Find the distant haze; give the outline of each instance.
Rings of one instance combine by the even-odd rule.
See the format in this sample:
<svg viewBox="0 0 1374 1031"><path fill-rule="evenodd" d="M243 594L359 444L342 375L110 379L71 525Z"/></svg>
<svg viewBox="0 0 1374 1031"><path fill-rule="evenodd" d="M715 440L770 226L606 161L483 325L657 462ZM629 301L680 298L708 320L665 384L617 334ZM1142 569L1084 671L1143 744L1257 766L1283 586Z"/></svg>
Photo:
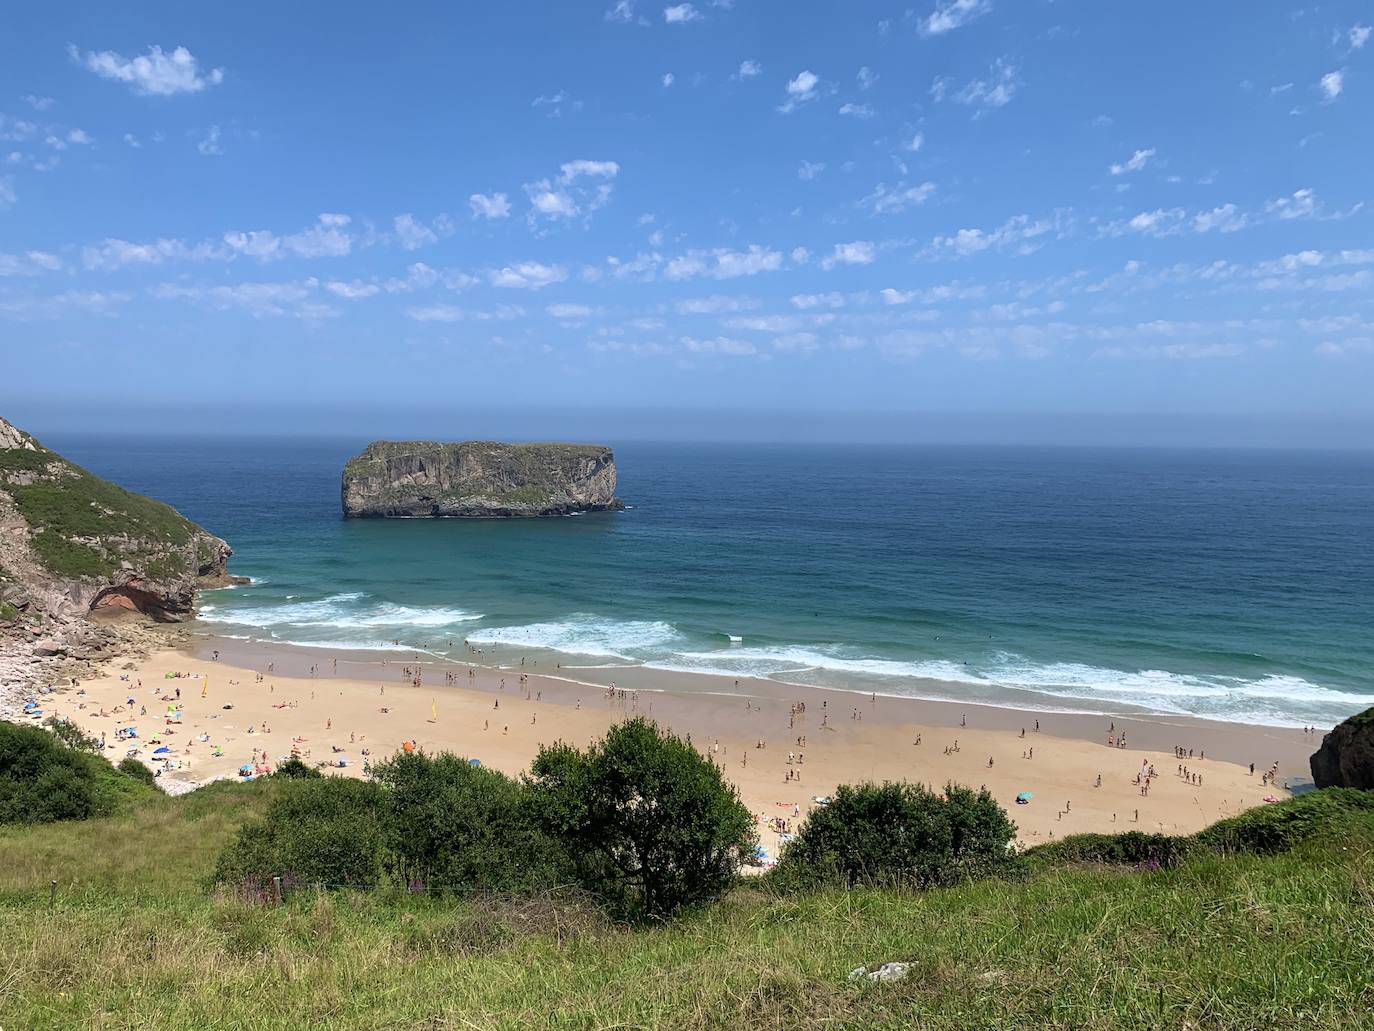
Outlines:
<svg viewBox="0 0 1374 1031"><path fill-rule="evenodd" d="M1193 447L1374 450L1374 417L1159 414L799 411L686 408L539 408L414 405L395 410L374 407L264 406L226 402L122 406L101 401L56 405L0 397L0 414L38 436L93 433L117 436L229 436L356 437L360 442L379 438L557 440L614 444L633 441L764 442L1061 446Z"/></svg>

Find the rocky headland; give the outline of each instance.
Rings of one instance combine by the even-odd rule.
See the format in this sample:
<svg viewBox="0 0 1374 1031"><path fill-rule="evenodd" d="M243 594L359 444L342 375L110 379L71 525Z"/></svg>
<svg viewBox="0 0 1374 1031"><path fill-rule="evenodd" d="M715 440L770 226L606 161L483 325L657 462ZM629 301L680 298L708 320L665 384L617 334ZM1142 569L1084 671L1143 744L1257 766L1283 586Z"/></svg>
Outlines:
<svg viewBox="0 0 1374 1031"><path fill-rule="evenodd" d="M343 515L350 518L508 518L552 516L623 509L623 504L616 496L616 470L613 450L602 445L550 444L516 444L489 442L376 441L345 464L341 488Z"/></svg>
<svg viewBox="0 0 1374 1031"><path fill-rule="evenodd" d="M193 617L197 589L226 586L238 580L227 573L230 546L163 503L116 486L71 463L7 421L0 419L0 715L5 715L15 700L64 678L87 675L128 648L148 644L147 623L177 623Z"/></svg>
<svg viewBox="0 0 1374 1031"><path fill-rule="evenodd" d="M1374 790L1374 707L1347 718L1324 737L1321 746L1311 757L1310 766L1316 788L1343 787Z"/></svg>

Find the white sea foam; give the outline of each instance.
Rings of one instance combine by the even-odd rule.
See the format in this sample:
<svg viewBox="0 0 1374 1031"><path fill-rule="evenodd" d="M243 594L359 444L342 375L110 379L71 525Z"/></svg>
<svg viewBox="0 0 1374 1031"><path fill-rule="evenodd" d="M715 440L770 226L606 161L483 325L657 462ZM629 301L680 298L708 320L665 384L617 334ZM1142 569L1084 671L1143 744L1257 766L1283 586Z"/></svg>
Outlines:
<svg viewBox="0 0 1374 1031"><path fill-rule="evenodd" d="M608 657L632 661L643 657L646 652L660 651L681 640L681 636L672 625L659 621L620 621L579 614L565 620L476 630L466 638L474 643L553 650L573 654Z"/></svg>
<svg viewBox="0 0 1374 1031"><path fill-rule="evenodd" d="M481 614L457 608L408 606L377 601L364 592L350 592L333 595L319 600L259 607L241 607L225 611L217 606L201 606L201 618L212 617L211 622L227 622L266 629L285 626L334 628L342 630L365 630L375 628L390 628L401 630L408 628L440 628L481 619Z"/></svg>

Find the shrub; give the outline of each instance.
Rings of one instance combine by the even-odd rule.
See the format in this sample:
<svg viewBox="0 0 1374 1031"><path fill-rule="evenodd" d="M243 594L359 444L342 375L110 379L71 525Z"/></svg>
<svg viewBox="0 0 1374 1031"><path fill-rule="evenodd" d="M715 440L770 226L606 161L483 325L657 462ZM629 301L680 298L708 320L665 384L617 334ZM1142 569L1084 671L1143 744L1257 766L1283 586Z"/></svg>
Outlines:
<svg viewBox="0 0 1374 1031"><path fill-rule="evenodd" d="M293 757L280 764L270 776L274 778L288 780L311 779L322 778L323 774L317 769L310 767L298 757Z"/></svg>
<svg viewBox="0 0 1374 1031"><path fill-rule="evenodd" d="M270 803L263 818L243 826L233 844L219 857L215 877L218 882L240 886L263 885L279 874L288 885L375 887L383 877L384 849L380 792L375 784L351 779L330 777L287 782Z"/></svg>
<svg viewBox="0 0 1374 1031"><path fill-rule="evenodd" d="M422 882L429 890L452 891L481 887L504 890L530 889L555 885L564 862L560 848L540 828L521 784L498 772L469 764L468 760L447 752L434 756L418 753L398 754L374 767L374 778L382 788L382 810L390 863L404 883Z"/></svg>
<svg viewBox="0 0 1374 1031"><path fill-rule="evenodd" d="M795 837L783 849L773 881L778 888L793 889L837 882L847 885L887 885L924 888L957 882L962 879L997 872L1009 864L1009 846L1016 831L1013 823L989 793L951 785L939 796L923 785L891 783L839 787L830 803L812 812Z"/></svg>
<svg viewBox="0 0 1374 1031"><path fill-rule="evenodd" d="M1095 864L1175 867L1193 851L1194 844L1190 838L1134 831L1117 834L1086 833L1069 836L1058 841L1036 846L1027 853L1033 866L1040 868L1076 864Z"/></svg>
<svg viewBox="0 0 1374 1031"><path fill-rule="evenodd" d="M754 846L753 818L719 770L688 743L639 718L612 727L603 741L583 752L564 744L543 748L534 762L530 781L543 825L569 849L581 884L615 913L635 920L669 917L683 907L718 897L733 881L741 864Z"/></svg>
<svg viewBox="0 0 1374 1031"><path fill-rule="evenodd" d="M127 756L115 767L119 772L153 787L157 787L155 774L148 766L132 756Z"/></svg>
<svg viewBox="0 0 1374 1031"><path fill-rule="evenodd" d="M40 728L20 726L0 721L0 823L41 823L109 815L148 793L143 785L116 770L104 758L67 745L62 739ZM70 741L85 740L91 746L99 746L70 725L59 722L53 726L54 731L70 730Z"/></svg>
<svg viewBox="0 0 1374 1031"><path fill-rule="evenodd" d="M98 738L85 734L74 722L51 715L44 723L44 727L63 744L70 748L94 754L101 754L101 746Z"/></svg>

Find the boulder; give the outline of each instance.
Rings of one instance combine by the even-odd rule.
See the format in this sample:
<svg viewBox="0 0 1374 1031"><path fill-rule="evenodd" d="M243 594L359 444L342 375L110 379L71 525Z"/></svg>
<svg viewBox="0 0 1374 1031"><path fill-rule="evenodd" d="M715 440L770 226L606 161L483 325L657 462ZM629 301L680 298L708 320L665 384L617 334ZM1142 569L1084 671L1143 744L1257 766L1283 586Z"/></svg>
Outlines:
<svg viewBox="0 0 1374 1031"><path fill-rule="evenodd" d="M1345 720L1325 736L1319 749L1310 759L1311 772L1317 788L1344 787L1374 790L1374 707Z"/></svg>

